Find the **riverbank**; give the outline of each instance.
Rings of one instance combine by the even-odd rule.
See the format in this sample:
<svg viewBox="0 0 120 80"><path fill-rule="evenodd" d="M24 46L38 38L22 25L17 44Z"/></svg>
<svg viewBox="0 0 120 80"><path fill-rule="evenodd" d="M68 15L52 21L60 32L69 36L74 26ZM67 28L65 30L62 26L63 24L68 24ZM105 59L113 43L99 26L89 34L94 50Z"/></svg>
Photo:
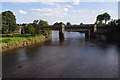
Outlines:
<svg viewBox="0 0 120 80"><path fill-rule="evenodd" d="M2 39L2 43L0 43L0 45L2 49L2 51L6 51L12 49L25 47L29 46L33 44L40 43L49 39L45 37L47 36L45 36L41 34L39 35L31 36L27 36L29 35L22 37L24 36L14 37L3 37Z"/></svg>

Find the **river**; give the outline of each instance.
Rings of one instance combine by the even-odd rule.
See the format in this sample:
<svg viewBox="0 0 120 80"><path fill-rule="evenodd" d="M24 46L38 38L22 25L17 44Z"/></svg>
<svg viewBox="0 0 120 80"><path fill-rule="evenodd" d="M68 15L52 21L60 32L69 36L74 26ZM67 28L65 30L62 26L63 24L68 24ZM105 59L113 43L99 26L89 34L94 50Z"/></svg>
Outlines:
<svg viewBox="0 0 120 80"><path fill-rule="evenodd" d="M85 35L81 33L77 32L65 32L65 40L59 40L59 32L57 31L53 31L52 35L52 39L45 42L41 44L36 44L26 48L22 48L6 51L8 52L3 52L3 74L3 78L118 78L119 74L118 69L118 62L119 58L120 48L118 45L118 44L106 42L104 39L96 40L98 39L85 39Z"/></svg>

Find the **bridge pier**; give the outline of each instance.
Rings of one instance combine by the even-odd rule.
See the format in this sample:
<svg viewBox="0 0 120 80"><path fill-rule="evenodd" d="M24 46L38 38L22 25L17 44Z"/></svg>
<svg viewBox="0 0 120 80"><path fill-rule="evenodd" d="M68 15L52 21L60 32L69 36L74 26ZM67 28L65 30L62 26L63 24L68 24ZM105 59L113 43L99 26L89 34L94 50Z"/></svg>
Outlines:
<svg viewBox="0 0 120 80"><path fill-rule="evenodd" d="M65 26L66 25L60 25L59 33L59 37L60 39L64 39L65 37L65 32L64 34Z"/></svg>
<svg viewBox="0 0 120 80"><path fill-rule="evenodd" d="M89 31L85 32L85 38L96 38L97 25L94 25L93 30L94 31L87 30Z"/></svg>
<svg viewBox="0 0 120 80"><path fill-rule="evenodd" d="M85 38L96 38L96 33L89 30L87 31L89 32L85 32Z"/></svg>
<svg viewBox="0 0 120 80"><path fill-rule="evenodd" d="M94 32L98 31L97 30L97 25L94 25Z"/></svg>

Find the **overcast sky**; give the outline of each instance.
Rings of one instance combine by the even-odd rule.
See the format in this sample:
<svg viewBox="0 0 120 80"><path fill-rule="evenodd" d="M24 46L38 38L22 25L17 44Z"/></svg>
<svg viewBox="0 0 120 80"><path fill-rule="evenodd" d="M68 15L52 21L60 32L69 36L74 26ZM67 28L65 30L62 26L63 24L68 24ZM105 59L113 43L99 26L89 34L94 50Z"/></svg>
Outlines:
<svg viewBox="0 0 120 80"><path fill-rule="evenodd" d="M10 11L14 12L15 15L17 20L17 23L29 23L34 21L32 20L41 19L48 21L49 24L52 24L56 22L61 22L61 21L65 23L68 22L70 22L72 24L80 24L82 22L86 24L91 24L95 23L96 17L99 14L103 14L101 13L108 12L110 14L112 19L117 19L118 17L118 2L81 2L77 1L79 2L23 2L25 3L17 2L2 2L2 11L10 10Z"/></svg>

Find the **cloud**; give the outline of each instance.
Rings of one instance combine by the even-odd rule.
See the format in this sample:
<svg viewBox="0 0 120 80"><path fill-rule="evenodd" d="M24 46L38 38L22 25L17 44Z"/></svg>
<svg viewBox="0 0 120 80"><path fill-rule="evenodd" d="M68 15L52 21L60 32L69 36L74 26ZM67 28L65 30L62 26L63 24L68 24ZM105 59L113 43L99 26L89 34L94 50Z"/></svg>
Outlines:
<svg viewBox="0 0 120 80"><path fill-rule="evenodd" d="M73 10L71 11L75 13L76 11L77 10Z"/></svg>
<svg viewBox="0 0 120 80"><path fill-rule="evenodd" d="M106 11L102 9L98 11L103 12Z"/></svg>
<svg viewBox="0 0 120 80"><path fill-rule="evenodd" d="M94 9L92 12L93 14L97 12L95 11Z"/></svg>
<svg viewBox="0 0 120 80"><path fill-rule="evenodd" d="M66 12L68 12L68 8L64 8L62 9Z"/></svg>
<svg viewBox="0 0 120 80"><path fill-rule="evenodd" d="M57 7L55 8L46 8L38 9L40 8L34 9L30 9L33 10L32 13L34 15L37 17L43 18L46 19L44 18L49 19L54 19L52 18L56 19L60 19L65 16L67 16L68 8ZM43 10L44 12L45 13L42 12ZM33 12L36 11L38 12ZM49 11L48 12L48 10L49 10Z"/></svg>
<svg viewBox="0 0 120 80"><path fill-rule="evenodd" d="M43 9L38 8L36 9L30 9L34 11L46 12L52 11L52 9L50 8L41 8Z"/></svg>
<svg viewBox="0 0 120 80"><path fill-rule="evenodd" d="M73 8L73 6L71 5L66 5L67 8Z"/></svg>
<svg viewBox="0 0 120 80"><path fill-rule="evenodd" d="M77 10L73 9L72 12L75 13L84 13L88 10L84 9L79 9Z"/></svg>
<svg viewBox="0 0 120 80"><path fill-rule="evenodd" d="M75 5L79 5L80 1L81 0L74 0L73 3Z"/></svg>
<svg viewBox="0 0 120 80"><path fill-rule="evenodd" d="M78 5L80 1L80 0L43 0L45 1L41 0L1 0L1 2L74 2L75 5ZM82 3L83 2L118 2L120 0L81 0Z"/></svg>
<svg viewBox="0 0 120 80"><path fill-rule="evenodd" d="M60 5L54 2L51 2L41 1L42 4L51 5L55 6L59 6Z"/></svg>
<svg viewBox="0 0 120 80"><path fill-rule="evenodd" d="M46 14L41 14L45 16L50 16L50 14L48 13L44 13Z"/></svg>
<svg viewBox="0 0 120 80"><path fill-rule="evenodd" d="M32 12L32 14L36 16L41 18L52 19L58 19L63 17L67 15L67 13L65 13L54 11L55 12L45 13L43 14L39 12Z"/></svg>
<svg viewBox="0 0 120 80"><path fill-rule="evenodd" d="M104 13L104 12L108 12L113 13L114 11L110 9L111 10L105 10L101 9L100 11L99 9L99 12Z"/></svg>
<svg viewBox="0 0 120 80"><path fill-rule="evenodd" d="M77 10L78 13L84 13L88 10L85 9L81 9L83 10Z"/></svg>
<svg viewBox="0 0 120 80"><path fill-rule="evenodd" d="M26 14L28 13L22 10L18 10L18 13L25 14Z"/></svg>
<svg viewBox="0 0 120 80"><path fill-rule="evenodd" d="M109 9L110 10L105 10L102 9L98 11L101 12L115 12L113 10Z"/></svg>
<svg viewBox="0 0 120 80"><path fill-rule="evenodd" d="M112 12L112 10L109 10L109 12Z"/></svg>

